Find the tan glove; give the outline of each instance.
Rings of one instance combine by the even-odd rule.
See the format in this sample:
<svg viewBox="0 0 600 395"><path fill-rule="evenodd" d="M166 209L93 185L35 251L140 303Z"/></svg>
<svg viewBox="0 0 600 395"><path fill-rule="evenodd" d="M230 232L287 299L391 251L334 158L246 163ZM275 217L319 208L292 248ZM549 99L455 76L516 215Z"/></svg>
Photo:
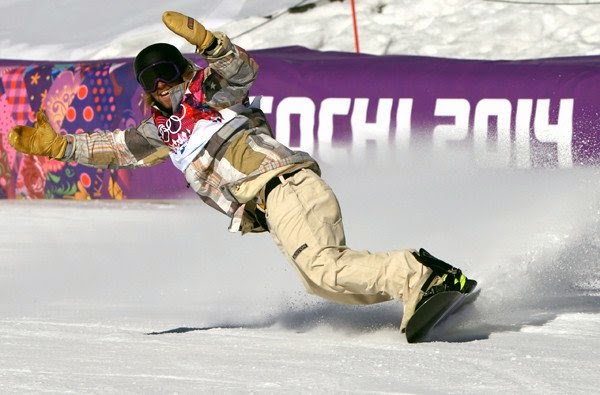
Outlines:
<svg viewBox="0 0 600 395"><path fill-rule="evenodd" d="M213 33L209 31L201 24L193 18L174 11L167 11L163 13L162 19L164 23L171 31L184 38L189 42L197 47L198 51L202 53L213 44L214 37Z"/></svg>
<svg viewBox="0 0 600 395"><path fill-rule="evenodd" d="M28 154L42 156L47 156L54 159L63 159L68 142L65 137L55 132L49 123L45 114L41 109L37 113L37 120L33 127L27 126L15 126L9 134L9 144L18 151Z"/></svg>

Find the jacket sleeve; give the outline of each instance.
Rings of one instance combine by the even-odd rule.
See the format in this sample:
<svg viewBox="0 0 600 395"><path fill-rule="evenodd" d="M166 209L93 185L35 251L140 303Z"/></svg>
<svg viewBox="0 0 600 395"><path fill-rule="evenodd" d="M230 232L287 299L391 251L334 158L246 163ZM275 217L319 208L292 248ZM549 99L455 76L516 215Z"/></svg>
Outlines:
<svg viewBox="0 0 600 395"><path fill-rule="evenodd" d="M203 88L210 106L219 110L244 102L247 98L249 90L257 75L259 67L252 57L243 49L233 44L225 34L215 31L215 35L219 41L217 47L204 56L208 64L208 72L205 72L205 79L203 84Z"/></svg>
<svg viewBox="0 0 600 395"><path fill-rule="evenodd" d="M127 168L146 167L163 162L169 155L169 149L158 137L157 129L151 119L142 122L137 128L129 128L124 130L102 131L67 136L70 145L62 161L71 161L98 168Z"/></svg>

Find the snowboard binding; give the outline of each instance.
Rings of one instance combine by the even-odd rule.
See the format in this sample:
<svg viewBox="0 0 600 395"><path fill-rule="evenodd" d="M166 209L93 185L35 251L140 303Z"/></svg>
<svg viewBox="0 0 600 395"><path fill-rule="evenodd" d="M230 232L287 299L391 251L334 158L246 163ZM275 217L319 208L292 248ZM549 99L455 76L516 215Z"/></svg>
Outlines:
<svg viewBox="0 0 600 395"><path fill-rule="evenodd" d="M424 341L431 337L430 333L440 322L453 313L469 300L474 300L479 292L473 292L477 285L476 281L468 278L457 268L435 257L422 248L417 252L413 253L414 257L422 264L433 271L421 288L422 298L417 304L413 314L401 330L406 334L406 338L409 343L414 343Z"/></svg>
<svg viewBox="0 0 600 395"><path fill-rule="evenodd" d="M475 280L469 279L463 274L461 270L434 256L422 248L417 252L413 252L413 256L423 265L432 269L432 273L424 284L421 289L425 294L419 304L422 304L425 300L438 293L449 291L457 291L461 293L469 293L476 287L477 283ZM435 285L433 285L435 279Z"/></svg>

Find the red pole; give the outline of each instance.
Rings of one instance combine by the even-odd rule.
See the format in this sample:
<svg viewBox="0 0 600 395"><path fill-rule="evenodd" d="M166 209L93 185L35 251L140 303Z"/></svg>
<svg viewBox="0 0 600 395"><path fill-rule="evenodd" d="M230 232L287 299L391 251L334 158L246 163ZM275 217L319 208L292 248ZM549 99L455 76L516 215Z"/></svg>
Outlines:
<svg viewBox="0 0 600 395"><path fill-rule="evenodd" d="M354 39L355 43L356 53L360 53L358 31L356 13L355 4L355 0L351 0L351 4L353 21Z"/></svg>

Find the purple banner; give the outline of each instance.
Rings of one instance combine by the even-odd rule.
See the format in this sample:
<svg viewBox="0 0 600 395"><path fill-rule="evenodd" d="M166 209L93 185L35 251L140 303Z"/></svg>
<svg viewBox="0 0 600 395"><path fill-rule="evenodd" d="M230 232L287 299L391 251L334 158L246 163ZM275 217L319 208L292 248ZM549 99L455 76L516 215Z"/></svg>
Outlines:
<svg viewBox="0 0 600 395"><path fill-rule="evenodd" d="M472 151L478 162L486 166L524 168L590 166L600 162L597 88L600 84L600 57L561 58L514 61L483 61L404 56L378 56L312 51L299 46L251 52L262 68L250 94L262 97L261 104L279 140L293 148L305 150L321 160L334 162L362 156L369 146L383 153L401 151L424 146L437 150L450 150L460 147ZM108 130L133 126L149 114L143 95L133 76L132 58L102 61L75 63L0 61L0 198L60 198L83 199L106 198L175 198L192 196L181 173L168 163L147 169L127 170L102 170L18 154L7 143L8 132L15 124L32 124L37 108L44 107L53 126L63 133L79 133L101 129Z"/></svg>
<svg viewBox="0 0 600 395"><path fill-rule="evenodd" d="M408 56L375 56L346 53L321 53L299 48L285 48L275 52L258 52L254 55L261 66L261 74L252 93L263 95L263 108L268 114L280 141L299 147L325 159L333 152L332 148L345 142L351 144L353 154L359 154L366 146L375 146L380 150L404 150L418 144L444 151L458 146L471 148L479 162L485 166L526 168L543 166L562 167L599 164L600 154L598 111L600 75L600 57L563 58L513 61L489 61L446 59Z"/></svg>

